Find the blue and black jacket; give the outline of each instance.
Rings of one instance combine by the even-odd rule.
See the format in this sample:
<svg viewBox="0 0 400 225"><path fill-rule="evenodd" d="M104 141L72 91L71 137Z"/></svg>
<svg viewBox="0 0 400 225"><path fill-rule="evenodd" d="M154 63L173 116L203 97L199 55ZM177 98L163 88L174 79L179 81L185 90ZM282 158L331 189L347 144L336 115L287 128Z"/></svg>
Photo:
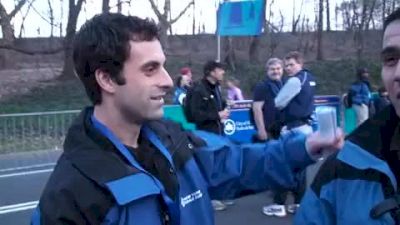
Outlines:
<svg viewBox="0 0 400 225"><path fill-rule="evenodd" d="M399 209L400 203L398 194L400 171L400 140L399 119L393 107L390 106L372 118L368 120L358 128L348 137L344 147L339 153L328 158L321 168L302 201L301 206L295 218L294 225L308 225L312 224L325 225L348 225L352 224L369 225L389 225L400 224L400 211L394 212Z"/></svg>
<svg viewBox="0 0 400 225"><path fill-rule="evenodd" d="M314 76L310 71L304 69L300 71L294 76L300 80L301 84L301 89L299 93L294 97L284 109L284 123L290 129L302 125L310 120L315 107L314 104L314 99L316 82Z"/></svg>
<svg viewBox="0 0 400 225"><path fill-rule="evenodd" d="M181 129L180 125L169 121L154 121L147 124L141 129L141 145L147 145L153 149L153 153L159 155L150 160L155 170L136 160L138 155L132 154L128 148L115 139L112 133L92 116L93 108L84 110L69 130L64 146L64 150L42 194L39 204L32 221L33 225L80 224L158 225L171 224L190 225L195 224L210 225L214 224L213 210L210 201L210 196L217 199L230 199L247 193L260 191L280 186L291 188L296 185L295 172L304 168L312 162L305 148L305 137L300 134L291 133L281 139L263 144L235 145L226 138L202 131L189 133Z"/></svg>
<svg viewBox="0 0 400 225"><path fill-rule="evenodd" d="M352 104L360 105L364 104L368 106L370 102L371 97L371 93L370 86L368 82L369 81L364 81L360 80L353 83L352 84L350 88L350 90L351 100Z"/></svg>

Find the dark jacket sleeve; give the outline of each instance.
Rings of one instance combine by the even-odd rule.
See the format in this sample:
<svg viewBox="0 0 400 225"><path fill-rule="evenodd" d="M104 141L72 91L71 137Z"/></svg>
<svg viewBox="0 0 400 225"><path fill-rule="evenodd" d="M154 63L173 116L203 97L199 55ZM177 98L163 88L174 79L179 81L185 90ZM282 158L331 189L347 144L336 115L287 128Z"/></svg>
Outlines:
<svg viewBox="0 0 400 225"><path fill-rule="evenodd" d="M75 204L69 193L67 192L56 194L57 193L50 194L52 195L47 197L52 200L45 201L41 201L39 205L38 212L38 216L35 218L33 218L32 225L44 225L67 224L87 224L89 221L84 218L83 213L80 212L79 208L77 208L77 204Z"/></svg>
<svg viewBox="0 0 400 225"><path fill-rule="evenodd" d="M115 204L110 194L106 193L106 191L100 188L93 182L88 182L70 163L63 163L60 169L56 168L51 176L41 197L39 205L35 216L32 220L32 225L49 225L68 224L83 225L90 224L94 225L102 223L110 208Z"/></svg>
<svg viewBox="0 0 400 225"><path fill-rule="evenodd" d="M190 106L191 107L190 111L191 111L194 122L199 123L203 123L206 121L214 121L219 120L219 116L217 110L210 110L210 104L214 104L212 98L211 100L208 96L201 92L201 90L194 90L192 94Z"/></svg>

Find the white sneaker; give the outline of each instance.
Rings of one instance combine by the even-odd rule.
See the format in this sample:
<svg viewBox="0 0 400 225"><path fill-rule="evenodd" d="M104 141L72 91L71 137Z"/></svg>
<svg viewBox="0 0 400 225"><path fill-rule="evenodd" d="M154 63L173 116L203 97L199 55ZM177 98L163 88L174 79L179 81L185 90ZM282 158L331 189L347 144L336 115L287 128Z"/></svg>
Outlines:
<svg viewBox="0 0 400 225"><path fill-rule="evenodd" d="M222 203L227 206L231 206L235 204L234 200L222 200Z"/></svg>
<svg viewBox="0 0 400 225"><path fill-rule="evenodd" d="M264 214L268 216L270 216L285 217L287 215L286 210L284 205L272 204L270 205L264 206L262 209Z"/></svg>
<svg viewBox="0 0 400 225"><path fill-rule="evenodd" d="M290 213L295 214L297 210L300 206L299 204L289 204L287 208L287 211Z"/></svg>
<svg viewBox="0 0 400 225"><path fill-rule="evenodd" d="M227 207L224 203L218 200L212 200L211 202L213 207L215 211L221 211L226 209Z"/></svg>

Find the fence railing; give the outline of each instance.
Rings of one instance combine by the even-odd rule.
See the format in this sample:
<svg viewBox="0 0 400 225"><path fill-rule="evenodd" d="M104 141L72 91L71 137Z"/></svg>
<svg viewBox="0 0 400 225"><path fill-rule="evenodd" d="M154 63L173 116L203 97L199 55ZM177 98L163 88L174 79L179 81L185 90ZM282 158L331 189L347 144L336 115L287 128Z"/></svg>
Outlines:
<svg viewBox="0 0 400 225"><path fill-rule="evenodd" d="M38 150L48 150L61 149L64 138L69 127L74 118L78 115L79 110L71 110L67 111L43 112L10 114L0 114L0 153L14 152Z"/></svg>

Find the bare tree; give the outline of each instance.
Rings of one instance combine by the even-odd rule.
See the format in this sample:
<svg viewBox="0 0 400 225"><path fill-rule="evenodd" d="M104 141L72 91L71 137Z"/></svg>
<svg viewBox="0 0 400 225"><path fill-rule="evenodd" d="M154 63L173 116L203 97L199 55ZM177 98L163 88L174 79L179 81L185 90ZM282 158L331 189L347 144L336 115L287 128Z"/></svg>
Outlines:
<svg viewBox="0 0 400 225"><path fill-rule="evenodd" d="M328 0L326 0L326 23L327 27L326 29L328 32L331 31L330 16L330 1Z"/></svg>
<svg viewBox="0 0 400 225"><path fill-rule="evenodd" d="M104 13L109 12L110 7L109 6L109 2L111 1L107 0L102 0L102 12Z"/></svg>
<svg viewBox="0 0 400 225"><path fill-rule="evenodd" d="M50 27L51 31L50 29L50 37L53 37L54 27L54 17L53 8L51 2L51 0L48 0L49 11Z"/></svg>
<svg viewBox="0 0 400 225"><path fill-rule="evenodd" d="M236 56L233 42L233 38L232 37L228 37L224 39L228 41L224 42L226 43L225 48L225 58L224 60L226 64L230 67L232 71L235 71L236 69Z"/></svg>
<svg viewBox="0 0 400 225"><path fill-rule="evenodd" d="M279 38L282 32L285 21L284 18L285 18L281 10L279 11L280 21L278 26L276 26L271 22L268 21L272 21L272 17L271 4L270 5L270 15L268 20L267 21L268 26L271 28L269 34L270 32L269 49L269 56L271 57L275 55L275 52L280 42Z"/></svg>
<svg viewBox="0 0 400 225"><path fill-rule="evenodd" d="M193 18L192 23L192 35L195 35L196 25L196 9L195 0L193 2L193 7L192 16L193 14L192 20Z"/></svg>
<svg viewBox="0 0 400 225"><path fill-rule="evenodd" d="M82 7L82 4L84 0L77 0L75 3L75 0L69 0L69 6L68 21L66 31L66 35L64 39L64 64L62 74L60 78L63 79L69 79L74 73L74 69L72 56L73 52L72 45L72 41L76 33L77 20Z"/></svg>
<svg viewBox="0 0 400 225"><path fill-rule="evenodd" d="M318 20L318 23L317 28L318 26L317 33L317 55L316 59L318 60L322 60L323 58L322 44L323 26L323 0L319 0Z"/></svg>
<svg viewBox="0 0 400 225"><path fill-rule="evenodd" d="M385 12L386 14L386 0L382 0L382 22L381 20L382 24L383 24L385 20L386 16Z"/></svg>
<svg viewBox="0 0 400 225"><path fill-rule="evenodd" d="M23 33L25 29L24 26L27 15L28 15L34 1L31 1L28 6L26 11L25 14L21 11L23 10L20 10L20 15L21 13L22 20L20 28L20 32L18 37L21 38Z"/></svg>
<svg viewBox="0 0 400 225"><path fill-rule="evenodd" d="M249 58L251 63L258 63L259 61L259 52L260 36L252 36L251 41L249 48ZM267 1L265 0L263 2L262 14L263 22L264 22L263 26L265 27L265 14ZM266 30L265 28L264 31Z"/></svg>
<svg viewBox="0 0 400 225"><path fill-rule="evenodd" d="M64 16L64 4L63 0L60 0L60 15L61 13L60 17L59 30L60 33L59 34L61 38L63 35L63 21L62 23Z"/></svg>
<svg viewBox="0 0 400 225"><path fill-rule="evenodd" d="M119 0L117 2L117 12L120 13L122 12L122 2L123 1Z"/></svg>
<svg viewBox="0 0 400 225"><path fill-rule="evenodd" d="M3 38L3 39L6 44L10 44L14 42L15 38L14 33L14 28L11 22L11 21L18 11L24 6L27 1L28 0L20 0L16 5L14 9L9 13L8 14L6 10L2 3L0 1L0 25L2 30Z"/></svg>
<svg viewBox="0 0 400 225"><path fill-rule="evenodd" d="M164 48L168 49L167 34L168 31L174 23L178 21L194 3L194 0L191 0L184 8L175 18L171 18L171 0L164 0L164 6L163 13L161 13L157 6L157 5L154 0L149 0L151 6L159 21L160 31L160 40Z"/></svg>
<svg viewBox="0 0 400 225"><path fill-rule="evenodd" d="M292 34L295 34L297 30L298 23L299 23L302 12L303 7L304 3L304 0L302 0L301 3L300 10L297 16L298 17L295 17L296 7L296 6L295 2L297 2L297 1L293 1L293 9L292 26Z"/></svg>

